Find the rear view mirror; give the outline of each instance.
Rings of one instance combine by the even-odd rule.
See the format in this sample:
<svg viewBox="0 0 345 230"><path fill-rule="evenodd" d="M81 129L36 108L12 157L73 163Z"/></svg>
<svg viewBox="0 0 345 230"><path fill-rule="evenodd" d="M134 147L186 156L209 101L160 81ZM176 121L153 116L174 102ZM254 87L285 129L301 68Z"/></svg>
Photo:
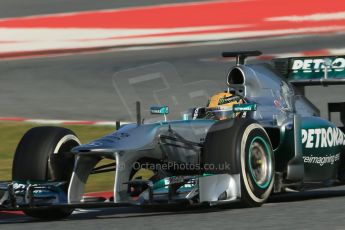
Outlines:
<svg viewBox="0 0 345 230"><path fill-rule="evenodd" d="M150 107L151 114L160 114L164 115L169 114L169 107L167 106L154 106Z"/></svg>

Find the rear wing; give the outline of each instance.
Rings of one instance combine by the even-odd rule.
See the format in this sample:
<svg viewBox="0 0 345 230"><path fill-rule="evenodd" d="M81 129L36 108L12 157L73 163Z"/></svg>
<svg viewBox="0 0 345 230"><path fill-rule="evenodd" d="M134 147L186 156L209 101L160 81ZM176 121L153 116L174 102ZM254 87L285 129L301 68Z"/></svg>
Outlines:
<svg viewBox="0 0 345 230"><path fill-rule="evenodd" d="M273 64L276 70L282 74L289 82L296 86L323 85L340 85L345 84L345 56L319 56L317 57L301 57L281 58L273 59Z"/></svg>

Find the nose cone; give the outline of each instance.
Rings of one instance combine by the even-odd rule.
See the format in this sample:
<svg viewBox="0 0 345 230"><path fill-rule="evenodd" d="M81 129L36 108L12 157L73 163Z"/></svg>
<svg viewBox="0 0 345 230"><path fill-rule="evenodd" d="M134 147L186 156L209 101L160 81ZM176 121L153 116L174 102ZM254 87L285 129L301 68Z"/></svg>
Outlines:
<svg viewBox="0 0 345 230"><path fill-rule="evenodd" d="M146 149L151 148L154 144L155 136L157 129L161 126L156 124L146 125L137 126L136 124L131 124L125 126L117 131L108 135L83 145L81 145L72 149L72 152L78 154L78 153L93 152L105 152L128 151L136 151L142 149Z"/></svg>

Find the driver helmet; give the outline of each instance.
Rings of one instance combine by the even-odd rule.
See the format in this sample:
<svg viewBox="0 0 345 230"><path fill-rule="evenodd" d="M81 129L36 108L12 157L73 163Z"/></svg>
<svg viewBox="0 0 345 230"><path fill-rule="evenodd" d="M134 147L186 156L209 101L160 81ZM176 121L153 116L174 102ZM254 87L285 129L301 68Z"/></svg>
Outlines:
<svg viewBox="0 0 345 230"><path fill-rule="evenodd" d="M236 104L241 104L244 102L242 98L240 96L233 94L229 92L223 92L215 94L211 97L209 102L206 108L206 116L213 119L222 120L236 117L238 114L233 113L233 106Z"/></svg>

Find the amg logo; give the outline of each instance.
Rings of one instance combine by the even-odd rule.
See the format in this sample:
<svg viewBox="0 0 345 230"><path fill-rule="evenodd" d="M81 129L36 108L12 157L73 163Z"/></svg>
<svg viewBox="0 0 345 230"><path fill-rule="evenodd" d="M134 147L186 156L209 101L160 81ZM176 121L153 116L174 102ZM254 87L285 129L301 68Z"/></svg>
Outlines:
<svg viewBox="0 0 345 230"><path fill-rule="evenodd" d="M305 148L321 148L334 147L338 146L343 145L345 146L345 136L339 128L335 128L330 127L326 128L306 129L302 129L302 144L305 144Z"/></svg>
<svg viewBox="0 0 345 230"><path fill-rule="evenodd" d="M301 70L307 73L324 71L325 69L325 63L327 59L323 59L319 58L320 59L314 59L294 60L293 62L292 69L294 73L296 73ZM328 58L329 62L328 65L326 64L328 68L327 72L330 72L335 71L340 72L345 70L345 58L337 58L333 60L329 59Z"/></svg>

